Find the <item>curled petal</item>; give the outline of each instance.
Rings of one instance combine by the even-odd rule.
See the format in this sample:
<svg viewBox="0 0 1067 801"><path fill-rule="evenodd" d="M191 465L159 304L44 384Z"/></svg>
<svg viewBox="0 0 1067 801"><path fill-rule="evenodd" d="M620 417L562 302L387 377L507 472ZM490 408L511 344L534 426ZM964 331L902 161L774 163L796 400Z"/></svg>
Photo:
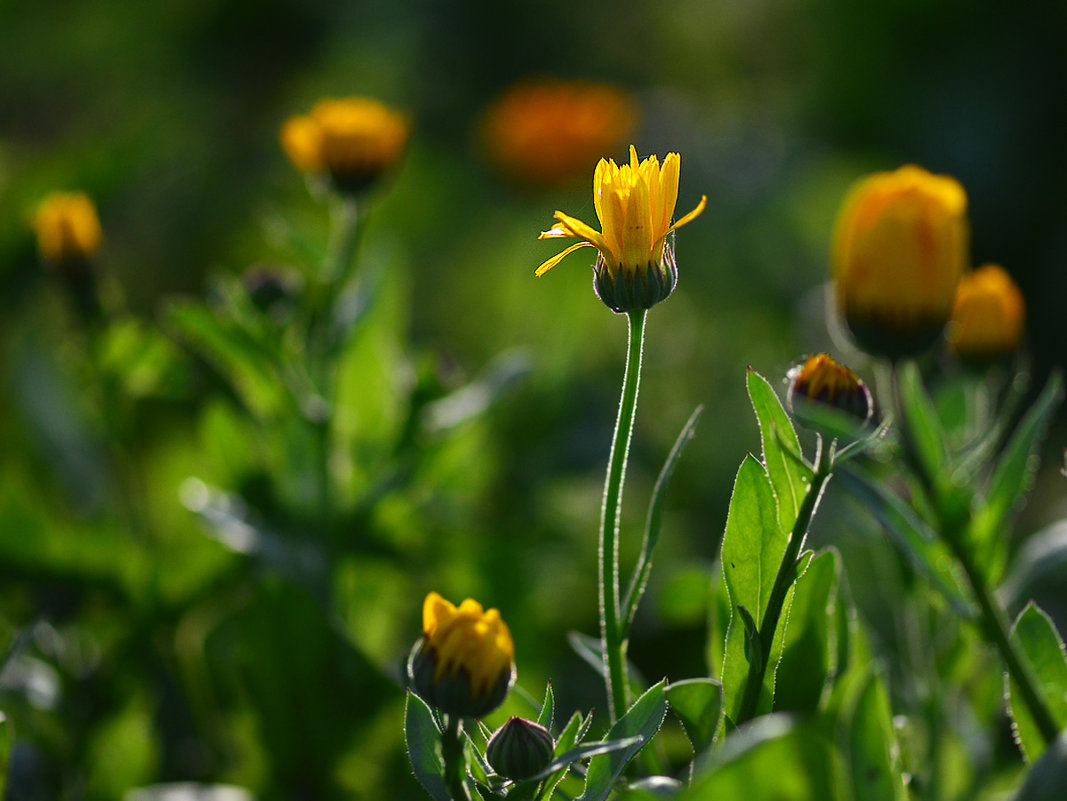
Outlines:
<svg viewBox="0 0 1067 801"><path fill-rule="evenodd" d="M551 258L547 260L536 269L535 276L539 277L554 267L565 257L576 250L583 247L592 246L592 243L583 241L573 245Z"/></svg>

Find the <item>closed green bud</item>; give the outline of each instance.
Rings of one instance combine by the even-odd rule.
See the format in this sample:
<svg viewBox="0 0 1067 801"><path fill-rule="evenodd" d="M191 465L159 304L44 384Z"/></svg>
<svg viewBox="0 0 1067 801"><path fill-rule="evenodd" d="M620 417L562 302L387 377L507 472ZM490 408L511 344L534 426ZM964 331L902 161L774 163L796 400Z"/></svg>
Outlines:
<svg viewBox="0 0 1067 801"><path fill-rule="evenodd" d="M496 773L508 779L517 780L529 779L542 771L551 762L554 752L554 741L546 728L532 721L513 716L493 734L488 743L486 754L487 761Z"/></svg>
<svg viewBox="0 0 1067 801"><path fill-rule="evenodd" d="M648 309L669 297L677 284L678 276L675 257L669 244L664 246L661 260L632 271L611 270L603 255L599 254L593 267L594 289L599 298L614 312L623 313L636 309Z"/></svg>

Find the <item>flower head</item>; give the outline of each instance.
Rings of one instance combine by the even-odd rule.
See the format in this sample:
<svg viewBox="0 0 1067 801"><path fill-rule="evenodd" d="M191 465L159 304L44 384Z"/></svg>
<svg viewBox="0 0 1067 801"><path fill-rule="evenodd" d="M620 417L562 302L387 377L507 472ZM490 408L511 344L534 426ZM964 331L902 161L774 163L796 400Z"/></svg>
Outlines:
<svg viewBox="0 0 1067 801"><path fill-rule="evenodd" d="M597 249L598 255L594 270L594 286L599 296L613 311L621 312L636 308L648 308L669 296L677 281L677 271L667 238L670 233L699 216L705 208L706 196L702 197L696 208L672 224L678 191L680 156L676 153L668 153L661 166L655 155L639 162L635 147L630 146L630 163L619 166L612 160L601 159L596 168L593 181L594 205L603 230L599 232L584 222L557 210L554 215L557 224L538 238L577 237L583 240L544 262L534 273L540 276L558 264L565 256L581 247L591 246Z"/></svg>
<svg viewBox="0 0 1067 801"><path fill-rule="evenodd" d="M1022 343L1025 312L1025 304L1021 292L1009 274L997 264L986 264L963 277L957 291L948 333L949 346L965 362L977 365L989 363L1018 350Z"/></svg>
<svg viewBox="0 0 1067 801"><path fill-rule="evenodd" d="M37 206L33 221L39 249L43 257L51 262L62 264L88 260L98 251L102 237L101 228L95 207L89 197L84 192L56 192L48 195Z"/></svg>
<svg viewBox="0 0 1067 801"><path fill-rule="evenodd" d="M597 161L602 153L613 151L622 144L636 126L637 108L628 96L612 86L592 82L553 80L530 80L514 85L489 107L483 121L482 132L488 158L501 170L520 183L531 185L559 185L578 177Z"/></svg>
<svg viewBox="0 0 1067 801"><path fill-rule="evenodd" d="M820 405L841 411L865 424L873 413L873 401L870 391L854 372L825 353L821 353L808 358L803 364L793 368L788 374L789 384L787 404L793 413L806 422L814 416L808 413Z"/></svg>
<svg viewBox="0 0 1067 801"><path fill-rule="evenodd" d="M472 599L466 599L457 607L434 591L426 596L423 607L423 636L415 646L409 659L408 673L415 690L427 701L447 713L470 717L480 717L495 709L503 700L514 678L514 645L509 630L496 609L483 610L482 605Z"/></svg>
<svg viewBox="0 0 1067 801"><path fill-rule="evenodd" d="M367 188L402 155L410 133L409 123L403 116L376 100L360 97L319 100L308 115L292 117L282 126L280 137L284 150L294 165L302 171L312 173L326 172L339 191L358 192Z"/></svg>
<svg viewBox="0 0 1067 801"><path fill-rule="evenodd" d="M968 256L967 194L953 177L934 175L910 164L894 171L874 174L857 182L849 193L838 216L833 245L833 267L838 305L858 342L867 352L892 358L917 355L935 343L949 318L956 289Z"/></svg>

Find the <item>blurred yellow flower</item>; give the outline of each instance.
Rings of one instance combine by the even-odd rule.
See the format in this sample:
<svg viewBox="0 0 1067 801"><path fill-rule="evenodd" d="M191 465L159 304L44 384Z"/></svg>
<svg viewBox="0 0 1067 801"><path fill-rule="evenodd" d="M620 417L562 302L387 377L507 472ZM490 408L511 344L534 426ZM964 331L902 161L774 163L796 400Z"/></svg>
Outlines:
<svg viewBox="0 0 1067 801"><path fill-rule="evenodd" d="M101 242L102 232L95 206L84 192L54 192L45 197L37 207L33 221L39 249L43 257L52 262L63 263L89 259L98 251Z"/></svg>
<svg viewBox="0 0 1067 801"><path fill-rule="evenodd" d="M514 677L514 647L510 632L496 609L483 610L482 605L472 599L466 599L457 607L434 591L425 597L423 608L423 636L416 645L409 661L409 675L416 691L427 701L447 713L477 718L496 708L503 700Z"/></svg>
<svg viewBox="0 0 1067 801"><path fill-rule="evenodd" d="M524 81L511 87L490 106L483 119L482 137L489 160L510 177L521 183L538 186L552 186L566 183L581 176L606 152L616 151L633 132L638 116L636 104L623 92L609 85L592 82L544 79Z"/></svg>
<svg viewBox="0 0 1067 801"><path fill-rule="evenodd" d="M953 300L968 257L967 196L962 186L953 177L936 175L912 164L893 171L874 174L857 182L847 196L836 222L832 257L838 305L858 343L870 353L891 358L918 355L937 341L950 315Z"/></svg>
<svg viewBox="0 0 1067 801"><path fill-rule="evenodd" d="M311 173L327 172L338 191L359 192L371 185L381 174L399 160L405 148L410 132L408 120L402 115L376 100L360 97L322 99L314 106L308 115L292 117L284 123L280 132L282 146L292 163L300 170Z"/></svg>
<svg viewBox="0 0 1067 801"><path fill-rule="evenodd" d="M964 361L975 363L990 362L1019 350L1022 343L1024 329L1025 303L1019 288L1009 274L1000 265L986 264L963 277L956 294L948 335L950 347Z"/></svg>
<svg viewBox="0 0 1067 801"><path fill-rule="evenodd" d="M678 279L673 253L667 241L668 234L699 216L706 206L706 195L693 210L672 224L677 199L680 167L679 153L668 153L661 167L656 155L639 162L635 147L630 146L630 163L619 166L612 160L601 159L596 168L593 181L594 205L603 230L599 232L584 222L557 210L554 215L557 222L554 227L541 233L539 238L577 237L583 240L544 262L534 273L539 277L555 266L566 256L581 247L592 246L599 251L594 267L594 284L599 297L613 310L619 312L637 308L648 308L669 296Z"/></svg>

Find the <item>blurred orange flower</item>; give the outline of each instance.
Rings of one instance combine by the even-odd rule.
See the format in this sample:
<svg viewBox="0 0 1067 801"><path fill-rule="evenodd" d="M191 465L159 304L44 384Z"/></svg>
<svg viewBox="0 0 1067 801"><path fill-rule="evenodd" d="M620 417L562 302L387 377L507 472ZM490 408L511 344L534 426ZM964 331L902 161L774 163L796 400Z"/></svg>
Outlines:
<svg viewBox="0 0 1067 801"><path fill-rule="evenodd" d="M484 145L489 160L512 179L528 185L551 186L562 184L583 176L604 154L616 151L629 137L636 125L638 114L637 106L630 97L612 86L592 82L543 79L526 81L515 85L498 98L486 112L482 128Z"/></svg>
<svg viewBox="0 0 1067 801"><path fill-rule="evenodd" d="M91 199L84 192L53 192L45 197L37 206L33 221L39 249L43 257L49 261L60 263L90 259L98 251L102 237L101 228L95 207Z"/></svg>
<svg viewBox="0 0 1067 801"><path fill-rule="evenodd" d="M948 330L949 345L963 361L982 363L992 361L1015 352L1022 344L1024 326L1025 306L1023 296L1011 276L999 265L987 264L964 276L957 290L951 321Z"/></svg>

